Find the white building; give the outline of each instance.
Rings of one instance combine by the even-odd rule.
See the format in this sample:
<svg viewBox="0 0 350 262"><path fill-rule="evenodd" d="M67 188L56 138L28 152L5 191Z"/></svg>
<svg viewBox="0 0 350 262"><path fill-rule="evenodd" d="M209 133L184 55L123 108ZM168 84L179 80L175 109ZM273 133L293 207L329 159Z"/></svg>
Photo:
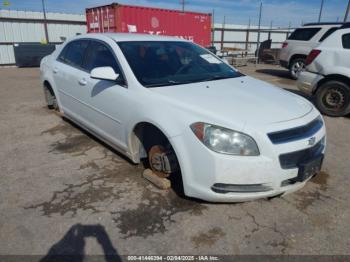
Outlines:
<svg viewBox="0 0 350 262"><path fill-rule="evenodd" d="M45 43L46 41L44 21L44 17L42 12L23 11L11 10L0 10L0 65L13 64L15 63L13 45L17 43ZM78 33L86 33L86 25L85 15L76 14L50 13L47 13L47 27L49 42L52 43L61 43L61 37L70 37L75 35Z"/></svg>

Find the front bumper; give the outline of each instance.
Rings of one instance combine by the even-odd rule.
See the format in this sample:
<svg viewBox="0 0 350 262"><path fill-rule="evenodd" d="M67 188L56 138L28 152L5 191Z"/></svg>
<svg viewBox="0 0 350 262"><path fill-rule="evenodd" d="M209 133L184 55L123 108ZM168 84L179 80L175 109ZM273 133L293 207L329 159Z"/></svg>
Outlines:
<svg viewBox="0 0 350 262"><path fill-rule="evenodd" d="M304 71L300 73L297 83L297 86L299 90L308 95L312 95L316 89L317 86L320 80L322 80L324 77L321 75L312 72L306 71Z"/></svg>
<svg viewBox="0 0 350 262"><path fill-rule="evenodd" d="M286 183L286 181L291 181L298 176L299 168L282 169L279 157L280 155L313 147L307 144L308 138L288 143L275 145L271 143L268 137L258 138L255 137L262 155L254 157L225 155L216 153L205 147L195 136L189 128L185 133L180 136L171 138L171 142L177 155L181 168L185 194L189 196L213 202L240 202L252 200L260 198L266 198L293 192L303 187L308 180L301 182ZM290 121L281 125L290 125L292 121L294 126L305 124L314 119L320 114L314 109L313 112L301 119ZM222 192L219 185L240 185L250 187L244 192ZM320 142L325 136L325 128L324 125L317 133L312 135L315 139L316 143Z"/></svg>

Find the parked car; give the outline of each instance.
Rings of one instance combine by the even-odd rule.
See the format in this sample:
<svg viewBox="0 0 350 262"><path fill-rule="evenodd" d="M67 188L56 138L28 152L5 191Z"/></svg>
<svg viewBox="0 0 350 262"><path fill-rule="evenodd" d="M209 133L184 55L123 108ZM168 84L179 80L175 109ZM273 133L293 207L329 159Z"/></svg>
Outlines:
<svg viewBox="0 0 350 262"><path fill-rule="evenodd" d="M185 195L210 201L243 201L289 193L299 189L320 170L326 145L325 126L319 111L306 99L240 73L213 54L192 42L171 37L136 34L91 34L72 38L41 62L41 77L49 108L58 108L66 117L104 141L136 163L145 158L154 172L161 177L169 176L182 183Z"/></svg>
<svg viewBox="0 0 350 262"><path fill-rule="evenodd" d="M283 44L280 54L280 65L288 69L289 69L290 75L293 79L297 79L298 75L300 71L304 70L305 66L305 62L307 57L311 50L317 46L322 42L337 29L342 26L342 23L309 23L300 28L296 29L288 38Z"/></svg>
<svg viewBox="0 0 350 262"><path fill-rule="evenodd" d="M315 103L318 109L324 114L335 117L344 116L350 113L350 24L336 31L327 39L315 49L311 51L306 61L307 66L306 71L301 73L298 82L298 88L305 93L315 97Z"/></svg>

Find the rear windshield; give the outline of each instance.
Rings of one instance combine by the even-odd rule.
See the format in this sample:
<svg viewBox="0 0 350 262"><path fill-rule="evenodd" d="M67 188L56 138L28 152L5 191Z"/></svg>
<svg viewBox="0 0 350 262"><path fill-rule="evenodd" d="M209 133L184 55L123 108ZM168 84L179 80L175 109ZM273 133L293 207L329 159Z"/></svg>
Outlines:
<svg viewBox="0 0 350 262"><path fill-rule="evenodd" d="M291 40L308 41L314 37L321 29L322 28L299 28L301 29L296 29L290 36L288 39Z"/></svg>
<svg viewBox="0 0 350 262"><path fill-rule="evenodd" d="M170 86L172 85L185 84L231 78L242 76L241 74L209 52L205 49L198 46L190 42L170 41L136 41L134 42L120 42L118 43L134 74L140 83L146 87Z"/></svg>

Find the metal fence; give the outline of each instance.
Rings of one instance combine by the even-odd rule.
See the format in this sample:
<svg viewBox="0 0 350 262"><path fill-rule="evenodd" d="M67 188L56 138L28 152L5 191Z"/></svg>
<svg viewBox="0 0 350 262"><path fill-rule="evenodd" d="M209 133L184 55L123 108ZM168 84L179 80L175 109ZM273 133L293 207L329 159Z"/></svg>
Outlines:
<svg viewBox="0 0 350 262"><path fill-rule="evenodd" d="M230 25L215 24L213 30L213 44L218 50L222 50L226 48L235 48L239 49L244 50L249 53L253 53L256 51L258 44L258 35L260 30L260 42L270 39L272 40L272 48L280 48L282 43L286 40L293 29L291 28L286 29L276 28L271 28L263 27L259 30L257 26Z"/></svg>
<svg viewBox="0 0 350 262"><path fill-rule="evenodd" d="M56 13L47 13L47 20L45 20L42 12L23 11L11 10L0 10L0 65L11 65L15 63L14 50L13 48L14 44L23 43L46 43L45 26L45 21L47 25L48 39L50 43L58 44L62 42L61 37L70 37L80 33L86 33L86 24L85 15Z"/></svg>

